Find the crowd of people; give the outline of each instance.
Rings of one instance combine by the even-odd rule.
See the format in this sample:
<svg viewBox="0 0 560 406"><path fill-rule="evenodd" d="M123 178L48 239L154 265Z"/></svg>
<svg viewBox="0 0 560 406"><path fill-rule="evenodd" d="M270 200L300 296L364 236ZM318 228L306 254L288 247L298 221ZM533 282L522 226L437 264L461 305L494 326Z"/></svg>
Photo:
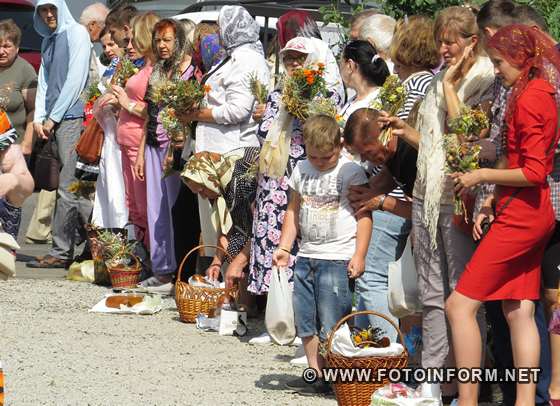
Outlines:
<svg viewBox="0 0 560 406"><path fill-rule="evenodd" d="M339 319L355 309L379 312L398 322L415 324L422 332L420 366L474 368L492 363L497 367L542 368L538 382L520 384L501 382L504 405L560 405L560 335L548 333L548 321L558 297L560 250L560 158L558 113L560 105L560 47L548 33L545 20L533 8L506 0L490 0L478 10L467 6L447 7L433 17L409 16L399 21L372 9L353 16L347 40L335 56L309 12L292 10L278 19L275 40L263 50L260 26L243 6L222 6L217 21L199 23L163 18L125 5L111 11L99 3L85 9L79 23L74 20L64 0L38 0L33 25L43 39L39 74L17 54L22 33L12 20L0 21L0 85L11 88L6 109L12 127L0 136L0 221L4 230L17 237L23 201L34 189L25 158L33 152L35 139L55 141L61 166L57 191L41 191L26 238L34 242L53 241L49 254L27 263L30 268L63 268L88 256L88 247L79 255L74 251L86 238L86 224L110 229L128 227L130 237L140 241L148 254L145 264L152 272L139 286L151 292L173 295L178 264L185 253L202 242L208 279L223 279L228 287L238 286L240 297L253 314L267 297L274 266L286 273L292 285L296 330L303 343L305 363L321 372L324 361L318 349ZM491 126L469 142L480 147L480 168L463 173L447 173L444 139L451 123L467 106L485 111ZM303 69L320 68L325 84L321 96L337 108L337 118L321 113L305 119L291 114L281 81L275 80L275 58L280 58L280 72L288 79ZM389 263L400 259L408 240L412 244L422 313L403 320L390 315L387 296ZM173 112L189 133L179 146L171 139L160 114L169 106L154 97L154 90L163 79L204 84L204 102L198 107ZM80 164L75 148L88 117L94 117L105 133L94 199L69 192ZM423 393L462 405L476 405L483 394L476 383L449 384L425 383ZM402 108L394 115L372 108L389 76L397 75L407 94ZM332 388L322 379L310 385L299 379L287 385L302 395L326 394ZM389 323L373 316L361 316L356 325L381 327L393 342L398 336ZM83 90L100 79L106 85L89 112L84 103ZM136 71L122 86L110 81L126 59ZM266 102L259 101L252 87L256 80L268 87ZM454 214L457 196L469 203L466 216ZM393 133L387 144L381 141L381 132L389 127ZM92 44L101 42L103 54L98 57ZM188 265L187 278L196 268L196 258ZM257 342L271 341L265 333Z"/></svg>

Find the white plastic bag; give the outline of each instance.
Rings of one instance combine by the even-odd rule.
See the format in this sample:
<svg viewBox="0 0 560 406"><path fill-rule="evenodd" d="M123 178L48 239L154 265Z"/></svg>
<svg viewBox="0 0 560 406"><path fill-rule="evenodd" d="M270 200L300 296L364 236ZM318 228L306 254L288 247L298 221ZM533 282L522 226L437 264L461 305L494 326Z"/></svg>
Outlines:
<svg viewBox="0 0 560 406"><path fill-rule="evenodd" d="M16 270L16 256L14 251L21 248L16 241L11 235L6 232L4 232L0 225L0 280L6 280L10 277L14 277Z"/></svg>
<svg viewBox="0 0 560 406"><path fill-rule="evenodd" d="M388 306L392 315L398 318L402 318L422 311L422 307L419 298L417 275L411 248L411 242L409 237L405 248L401 257L398 261L389 263L388 272Z"/></svg>
<svg viewBox="0 0 560 406"><path fill-rule="evenodd" d="M265 325L268 332L274 342L280 345L288 345L295 339L296 333L292 300L292 292L289 286L287 273L273 266L271 273L271 281L269 287L265 318Z"/></svg>

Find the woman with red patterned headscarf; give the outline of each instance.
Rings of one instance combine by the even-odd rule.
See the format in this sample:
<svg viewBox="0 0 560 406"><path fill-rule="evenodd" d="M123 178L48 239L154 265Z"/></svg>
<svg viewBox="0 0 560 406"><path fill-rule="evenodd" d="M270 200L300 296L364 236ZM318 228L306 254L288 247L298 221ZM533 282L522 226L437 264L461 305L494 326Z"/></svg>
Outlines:
<svg viewBox="0 0 560 406"><path fill-rule="evenodd" d="M539 368L540 341L534 318L534 300L539 300L540 294L541 264L545 248L555 226L555 220L547 177L552 172L554 152L558 142L558 102L555 92L560 80L560 56L549 37L536 28L522 25L513 25L500 29L489 41L487 47L489 55L495 66L496 73L512 91L507 103L506 120L507 157L495 169L483 168L464 174L454 174L455 190L462 195L470 188L481 183L489 183L498 185L496 193L487 200L474 226L480 233L483 220L492 222L491 228L478 247L446 305L452 332L457 368L475 368L481 365L481 335L474 316L484 301L500 301L511 332L514 363L516 367ZM524 384L518 383L516 404L524 405L535 404L535 382ZM478 392L476 383L459 385L460 406L477 404Z"/></svg>

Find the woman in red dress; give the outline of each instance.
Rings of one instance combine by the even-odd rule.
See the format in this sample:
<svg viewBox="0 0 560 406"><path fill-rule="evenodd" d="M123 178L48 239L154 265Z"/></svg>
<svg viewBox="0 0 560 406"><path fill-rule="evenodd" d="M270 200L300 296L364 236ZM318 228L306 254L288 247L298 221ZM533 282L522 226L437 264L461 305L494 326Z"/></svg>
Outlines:
<svg viewBox="0 0 560 406"><path fill-rule="evenodd" d="M540 295L541 263L545 247L555 227L555 220L546 176L552 171L554 151L558 143L557 104L555 89L560 79L560 59L552 41L536 28L520 25L513 25L500 30L487 42L487 51L495 66L496 73L511 90L506 110L507 140L507 159L495 169L480 169L464 174L453 174L458 194L467 193L469 188L481 183L497 184L496 194L487 200L475 224L475 236L481 234L481 222L486 218L493 222L490 230L481 242L446 304L446 309L451 326L457 368L480 368L482 349L479 329L475 316L482 302L500 300L511 332L514 363L516 367L535 368L539 366L540 340L533 316L534 302ZM478 397L478 384L459 384L459 406L476 405ZM517 405L535 405L535 383L517 385ZM496 203L496 219L492 206Z"/></svg>

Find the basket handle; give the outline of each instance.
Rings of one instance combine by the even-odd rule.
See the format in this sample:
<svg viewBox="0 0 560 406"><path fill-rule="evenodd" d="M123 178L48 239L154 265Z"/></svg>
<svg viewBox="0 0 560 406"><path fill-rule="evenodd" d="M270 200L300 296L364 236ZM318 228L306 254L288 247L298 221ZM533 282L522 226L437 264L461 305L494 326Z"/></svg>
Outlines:
<svg viewBox="0 0 560 406"><path fill-rule="evenodd" d="M229 261L231 262L231 256L222 248L218 246L214 245L207 245L201 244L191 249L184 257L179 266L178 271L177 280L181 280L181 275L185 264L190 255L201 248L214 248L220 251L225 254Z"/></svg>
<svg viewBox="0 0 560 406"><path fill-rule="evenodd" d="M392 326L397 332L399 336L400 340L404 347L404 351L407 352L406 346L404 346L405 341L402 333L398 326L390 319L386 316L380 313L368 310L361 311L355 312L345 316L339 320L331 332L328 339L327 346L327 353L332 353L332 342L334 337L334 333L348 320L359 315L373 315L382 318L391 324Z"/></svg>

